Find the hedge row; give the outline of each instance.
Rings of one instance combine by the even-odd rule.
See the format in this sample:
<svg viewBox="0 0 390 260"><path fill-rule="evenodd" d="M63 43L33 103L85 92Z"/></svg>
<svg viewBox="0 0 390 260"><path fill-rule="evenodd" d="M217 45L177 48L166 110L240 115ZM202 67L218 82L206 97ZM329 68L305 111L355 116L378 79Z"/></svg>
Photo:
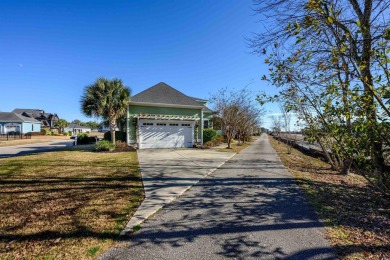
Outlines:
<svg viewBox="0 0 390 260"><path fill-rule="evenodd" d="M120 131L115 131L115 137L116 141L119 141L126 142L126 132ZM112 141L111 140L111 132L109 131L104 134L104 140Z"/></svg>

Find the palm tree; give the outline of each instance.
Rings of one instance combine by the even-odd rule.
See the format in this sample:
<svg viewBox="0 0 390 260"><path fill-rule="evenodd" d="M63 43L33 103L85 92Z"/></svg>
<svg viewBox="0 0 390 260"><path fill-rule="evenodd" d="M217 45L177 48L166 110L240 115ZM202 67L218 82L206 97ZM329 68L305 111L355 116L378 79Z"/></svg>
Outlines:
<svg viewBox="0 0 390 260"><path fill-rule="evenodd" d="M126 86L123 83L120 79L114 79L110 80L100 77L91 85L85 87L83 96L81 98L81 109L84 114L89 117L95 117L99 116L109 121L112 143L115 144L115 131L117 119L121 116L125 115L130 101L130 89Z"/></svg>
<svg viewBox="0 0 390 260"><path fill-rule="evenodd" d="M63 133L64 132L64 128L68 126L68 122L64 119L60 119L54 123L55 128L56 127L59 127L60 129L60 133Z"/></svg>

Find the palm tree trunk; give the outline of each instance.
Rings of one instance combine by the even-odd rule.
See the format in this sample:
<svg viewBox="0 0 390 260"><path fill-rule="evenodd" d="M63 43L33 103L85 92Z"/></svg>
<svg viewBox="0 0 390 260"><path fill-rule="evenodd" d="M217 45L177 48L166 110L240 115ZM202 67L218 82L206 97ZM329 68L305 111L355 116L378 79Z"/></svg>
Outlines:
<svg viewBox="0 0 390 260"><path fill-rule="evenodd" d="M111 139L111 140L114 145L116 144L115 133L116 123L116 119L115 117L111 117L109 120L110 125Z"/></svg>

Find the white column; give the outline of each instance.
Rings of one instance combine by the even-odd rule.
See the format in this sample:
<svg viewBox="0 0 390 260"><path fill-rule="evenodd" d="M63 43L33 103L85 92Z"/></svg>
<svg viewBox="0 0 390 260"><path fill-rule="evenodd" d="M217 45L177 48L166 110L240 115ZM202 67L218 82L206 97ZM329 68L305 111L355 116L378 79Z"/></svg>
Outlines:
<svg viewBox="0 0 390 260"><path fill-rule="evenodd" d="M130 129L129 118L129 105L127 108L126 125L126 139L128 146L130 143L130 138L129 133Z"/></svg>
<svg viewBox="0 0 390 260"><path fill-rule="evenodd" d="M204 123L203 112L203 108L201 111L201 143L203 146L203 135Z"/></svg>

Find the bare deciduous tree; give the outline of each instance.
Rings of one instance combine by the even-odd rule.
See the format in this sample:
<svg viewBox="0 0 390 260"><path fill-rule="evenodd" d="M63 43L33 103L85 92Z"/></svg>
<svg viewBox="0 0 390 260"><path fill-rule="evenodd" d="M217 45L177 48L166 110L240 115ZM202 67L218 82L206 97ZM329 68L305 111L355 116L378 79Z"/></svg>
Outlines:
<svg viewBox="0 0 390 260"><path fill-rule="evenodd" d="M390 59L390 1L370 0L331 0L327 1L313 0L255 0L256 11L267 20L268 30L255 36L250 42L254 52L267 55L266 63L270 65L270 83L282 89L279 94L281 99L304 119L322 145L325 153L330 149L330 155L333 164L346 174L352 161L356 164L355 168L364 169L363 174L370 173L368 180L377 179L375 185L382 189L390 189L390 175L384 164L383 147L389 145L388 130L389 106L382 100L390 85L389 69ZM290 97L291 92L295 98Z"/></svg>
<svg viewBox="0 0 390 260"><path fill-rule="evenodd" d="M244 141L247 137L253 133L253 129L259 127L260 117L262 113L261 109L257 107L249 91L245 88L238 91L229 91L225 88L218 90L211 98L211 102L213 105L217 115L220 119L223 133L226 137L229 150L231 147L231 143L234 137L238 135L239 142Z"/></svg>

